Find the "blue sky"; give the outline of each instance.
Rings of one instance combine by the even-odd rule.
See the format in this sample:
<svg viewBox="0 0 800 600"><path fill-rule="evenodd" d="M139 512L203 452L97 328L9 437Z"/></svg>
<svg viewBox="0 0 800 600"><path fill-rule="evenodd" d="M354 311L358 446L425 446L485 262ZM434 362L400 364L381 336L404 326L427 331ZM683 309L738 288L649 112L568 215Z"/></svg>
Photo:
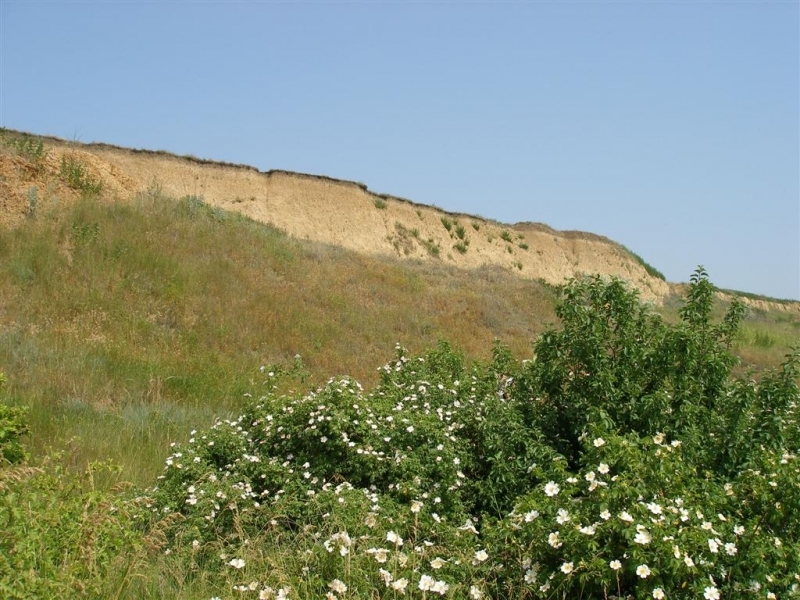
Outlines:
<svg viewBox="0 0 800 600"><path fill-rule="evenodd" d="M0 0L0 125L41 134L172 152L252 165L262 170L285 169L360 181L377 191L505 222L533 221L605 235L628 246L675 281L686 281L698 263L704 265L718 286L800 300L800 4L796 2L49 2Z"/></svg>

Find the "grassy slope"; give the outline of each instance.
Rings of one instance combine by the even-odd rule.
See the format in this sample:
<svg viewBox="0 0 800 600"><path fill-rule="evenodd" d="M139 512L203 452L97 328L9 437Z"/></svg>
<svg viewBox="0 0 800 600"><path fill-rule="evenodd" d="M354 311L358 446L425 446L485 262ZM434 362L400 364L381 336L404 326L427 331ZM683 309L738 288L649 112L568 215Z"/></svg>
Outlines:
<svg viewBox="0 0 800 600"><path fill-rule="evenodd" d="M264 364L290 365L299 353L314 382L345 372L369 385L398 342L415 352L446 338L473 358L488 359L494 338L500 338L522 356L530 353L530 342L546 322L553 322L552 289L493 269L469 273L440 264L399 262L372 259L330 247L293 240L274 229L203 205L200 201L146 197L131 203L106 204L88 200L56 215L42 216L0 236L0 366L10 380L6 395L14 402L32 405L33 449L65 448L74 463L111 458L122 463L125 477L146 485L160 468L169 440L183 437L192 427L207 425L215 415L233 412L260 379L259 367Z"/></svg>
<svg viewBox="0 0 800 600"><path fill-rule="evenodd" d="M415 352L445 338L473 359L488 359L494 339L499 338L519 356L527 356L535 335L554 320L552 289L499 270L462 271L440 263L379 260L327 246L291 239L275 229L205 205L196 199L173 200L152 195L126 203L102 203L88 199L67 210L29 220L20 228L0 234L0 370L6 371L10 384L3 393L8 401L32 406L32 449L62 448L72 463L110 459L122 464L124 478L146 485L159 470L170 440L182 439L191 428L207 425L215 416L237 411L247 393L257 391L261 364L291 365L296 354L301 355L313 384L339 374L350 374L368 385L397 342ZM776 365L800 333L800 323L795 318L759 312L750 318L739 337L744 366ZM675 318L675 306L666 309L667 318Z"/></svg>

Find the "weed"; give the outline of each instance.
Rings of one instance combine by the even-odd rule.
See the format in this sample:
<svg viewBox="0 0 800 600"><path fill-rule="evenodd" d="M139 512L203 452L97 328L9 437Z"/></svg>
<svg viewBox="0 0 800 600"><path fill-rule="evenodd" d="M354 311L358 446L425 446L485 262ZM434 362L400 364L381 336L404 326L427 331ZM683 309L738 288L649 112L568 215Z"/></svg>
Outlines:
<svg viewBox="0 0 800 600"><path fill-rule="evenodd" d="M85 164L73 155L63 155L60 168L60 175L63 181L71 188L88 196L97 196L102 190L102 182L91 174Z"/></svg>
<svg viewBox="0 0 800 600"><path fill-rule="evenodd" d="M512 238L510 232L507 230L503 230L500 236L502 240L503 240L510 243L512 242Z"/></svg>
<svg viewBox="0 0 800 600"><path fill-rule="evenodd" d="M464 254L467 252L469 243L466 239L457 243L453 245L453 248L459 252L460 254Z"/></svg>
<svg viewBox="0 0 800 600"><path fill-rule="evenodd" d="M518 247L524 250L528 250L529 248L528 244L526 243L522 243L518 244Z"/></svg>
<svg viewBox="0 0 800 600"><path fill-rule="evenodd" d="M33 186L28 189L27 197L28 201L27 216L31 218L35 218L38 205L38 190L37 186Z"/></svg>
<svg viewBox="0 0 800 600"><path fill-rule="evenodd" d="M480 224L476 222L472 222L472 226L475 231L478 231L480 228Z"/></svg>
<svg viewBox="0 0 800 600"><path fill-rule="evenodd" d="M19 156L27 160L31 163L38 169L43 168L45 162L48 154L41 139L37 139L32 136L25 134L18 136L13 136L4 131L0 140L4 146Z"/></svg>
<svg viewBox="0 0 800 600"><path fill-rule="evenodd" d="M384 210L386 209L388 205L386 201L380 198L376 198L374 201L374 207L380 210Z"/></svg>
<svg viewBox="0 0 800 600"><path fill-rule="evenodd" d="M429 255L437 259L440 255L440 248L438 244L432 239L434 238L429 238L427 241L423 241L422 243Z"/></svg>
<svg viewBox="0 0 800 600"><path fill-rule="evenodd" d="M457 225L455 228L455 232L457 237L461 240L464 240L465 238L466 233L465 228L461 225Z"/></svg>
<svg viewBox="0 0 800 600"><path fill-rule="evenodd" d="M441 217L441 221L443 225L448 232L450 232L453 226L453 223L446 217Z"/></svg>

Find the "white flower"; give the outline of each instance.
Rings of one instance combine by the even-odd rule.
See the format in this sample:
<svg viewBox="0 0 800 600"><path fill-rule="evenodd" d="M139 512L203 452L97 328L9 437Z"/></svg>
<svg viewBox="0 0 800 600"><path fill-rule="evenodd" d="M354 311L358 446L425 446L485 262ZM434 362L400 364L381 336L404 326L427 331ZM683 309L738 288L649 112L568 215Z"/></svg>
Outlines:
<svg viewBox="0 0 800 600"><path fill-rule="evenodd" d="M572 562L566 562L561 565L560 570L565 574L569 574L574 570L574 566Z"/></svg>
<svg viewBox="0 0 800 600"><path fill-rule="evenodd" d="M438 593L441 595L445 595L448 589L449 589L449 585L445 582L440 580L435 582L431 589L431 591Z"/></svg>
<svg viewBox="0 0 800 600"><path fill-rule="evenodd" d="M548 539L548 544L554 548L561 548L562 543L559 539L559 532L557 531L549 534Z"/></svg>
<svg viewBox="0 0 800 600"><path fill-rule="evenodd" d="M643 579L648 577L651 573L651 572L649 568L646 564L643 564L638 566L636 570L636 574L641 578Z"/></svg>
<svg viewBox="0 0 800 600"><path fill-rule="evenodd" d="M718 553L720 542L720 540L716 539L709 539L708 542L709 549L711 553Z"/></svg>
<svg viewBox="0 0 800 600"><path fill-rule="evenodd" d="M646 505L649 511L657 515L662 514L662 508L659 504L655 503L650 503Z"/></svg>
<svg viewBox="0 0 800 600"><path fill-rule="evenodd" d="M734 533L738 536L738 535L742 535L744 533L745 529L744 527L740 525L736 525L733 529Z"/></svg>
<svg viewBox="0 0 800 600"><path fill-rule="evenodd" d="M737 554L738 550L735 544L733 543L726 543L724 546L726 554L727 554L732 556Z"/></svg>
<svg viewBox="0 0 800 600"><path fill-rule="evenodd" d="M328 587L332 590L337 593L342 593L346 592L348 588L340 579L335 579L329 583Z"/></svg>
<svg viewBox="0 0 800 600"><path fill-rule="evenodd" d="M580 527L579 531L584 534L587 535L594 535L596 531L594 525L587 525L589 526L584 526Z"/></svg>
<svg viewBox="0 0 800 600"><path fill-rule="evenodd" d="M487 560L488 558L488 553L483 549L476 552L473 561L472 560L473 565L476 565Z"/></svg>
<svg viewBox="0 0 800 600"><path fill-rule="evenodd" d="M585 480L589 482L593 482L594 481L596 476L594 472L593 471L589 471L585 476Z"/></svg>
<svg viewBox="0 0 800 600"><path fill-rule="evenodd" d="M600 463L597 470L602 474L606 474L610 471L609 467L610 466L605 463Z"/></svg>
<svg viewBox="0 0 800 600"><path fill-rule="evenodd" d="M633 518L627 511L623 511L620 515L620 519L624 521L631 522L633 522Z"/></svg>
<svg viewBox="0 0 800 600"><path fill-rule="evenodd" d="M558 484L550 480L545 486L544 491L547 496L550 497L556 496L560 492L560 488Z"/></svg>
<svg viewBox="0 0 800 600"><path fill-rule="evenodd" d="M437 557L430 561L430 565L432 569L438 570L438 569L442 568L447 561L439 557Z"/></svg>
<svg viewBox="0 0 800 600"><path fill-rule="evenodd" d="M531 522L536 519L539 515L539 512L535 510L531 510L524 515L524 521L527 522Z"/></svg>
<svg viewBox="0 0 800 600"><path fill-rule="evenodd" d="M402 538L392 531L389 531L386 536L387 541L393 543L397 546L402 546L403 542Z"/></svg>
<svg viewBox="0 0 800 600"><path fill-rule="evenodd" d="M420 590L425 591L431 591L435 583L434 579L428 575L423 574L420 579L418 586Z"/></svg>
<svg viewBox="0 0 800 600"><path fill-rule="evenodd" d="M609 566L612 570L618 570L622 569L622 565L620 561L618 560L614 560L610 561Z"/></svg>
<svg viewBox="0 0 800 600"><path fill-rule="evenodd" d="M570 520L571 518L569 515L568 511L564 509L559 509L558 511L558 515L556 519L559 524L564 524Z"/></svg>
<svg viewBox="0 0 800 600"><path fill-rule="evenodd" d="M704 589L704 598L707 600L719 600L720 596L719 590L714 586L709 586Z"/></svg>
<svg viewBox="0 0 800 600"><path fill-rule="evenodd" d="M639 530L634 538L634 542L644 545L648 544L652 539L650 534L646 530L642 529L643 530Z"/></svg>
<svg viewBox="0 0 800 600"><path fill-rule="evenodd" d="M595 439L594 438L593 445L598 448L604 445L606 441L601 437L599 437Z"/></svg>
<svg viewBox="0 0 800 600"><path fill-rule="evenodd" d="M406 588L408 584L408 580L404 577L393 582L390 586L395 590L404 593Z"/></svg>
<svg viewBox="0 0 800 600"><path fill-rule="evenodd" d="M239 558L234 558L229 561L228 564L232 567L236 569L242 569L245 565L246 564L244 560Z"/></svg>
<svg viewBox="0 0 800 600"><path fill-rule="evenodd" d="M379 573L384 582L387 587L392 583L393 577L391 573L386 570L381 568L380 570L379 568Z"/></svg>
<svg viewBox="0 0 800 600"><path fill-rule="evenodd" d="M659 445L663 444L664 440L664 435L661 433L657 433L653 438L653 442L658 445Z"/></svg>
<svg viewBox="0 0 800 600"><path fill-rule="evenodd" d="M692 558L687 555L687 556L684 557L684 562L686 566L690 568L695 566L695 564Z"/></svg>
<svg viewBox="0 0 800 600"><path fill-rule="evenodd" d="M383 563L387 562L389 550L382 548L371 548L365 552L368 554L373 554L375 559L379 563Z"/></svg>
<svg viewBox="0 0 800 600"><path fill-rule="evenodd" d="M424 504L420 501L416 500L412 502L411 507L410 509L412 513L419 513L423 505Z"/></svg>
<svg viewBox="0 0 800 600"><path fill-rule="evenodd" d="M666 596L662 588L655 588L652 593L652 597L657 600L662 600L667 597Z"/></svg>
<svg viewBox="0 0 800 600"><path fill-rule="evenodd" d="M609 520L612 516L610 512L606 509L605 509L600 513L600 517L604 520Z"/></svg>
<svg viewBox="0 0 800 600"><path fill-rule="evenodd" d="M482 599L484 595L482 591L478 588L476 586L472 585L470 588L469 593L469 597L474 600L480 600Z"/></svg>

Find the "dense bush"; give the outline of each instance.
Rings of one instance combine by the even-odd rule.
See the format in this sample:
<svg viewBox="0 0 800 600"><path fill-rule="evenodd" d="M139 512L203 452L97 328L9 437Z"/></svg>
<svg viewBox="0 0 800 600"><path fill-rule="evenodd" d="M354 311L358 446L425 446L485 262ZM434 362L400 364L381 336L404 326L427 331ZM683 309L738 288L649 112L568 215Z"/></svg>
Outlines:
<svg viewBox="0 0 800 600"><path fill-rule="evenodd" d="M694 276L678 324L667 324L620 282L589 278L565 285L558 312L563 328L545 333L535 342L533 359L519 361L499 344L489 365L469 365L445 343L420 357L409 357L401 347L393 360L381 367L381 383L368 394L352 379L339 378L301 397L262 396L237 420L222 420L175 448L148 503L153 514L182 513L180 540L192 540L192 558L249 577L250 539L269 540L268 551L285 556L242 591L307 597L378 597L448 595L453 597L538 598L564 597L715 598L787 597L800 592L800 484L797 386L800 358L795 352L778 371L763 374L758 382L731 378L736 361L729 347L745 311L735 302L720 323L711 322L714 289L702 268Z"/></svg>

